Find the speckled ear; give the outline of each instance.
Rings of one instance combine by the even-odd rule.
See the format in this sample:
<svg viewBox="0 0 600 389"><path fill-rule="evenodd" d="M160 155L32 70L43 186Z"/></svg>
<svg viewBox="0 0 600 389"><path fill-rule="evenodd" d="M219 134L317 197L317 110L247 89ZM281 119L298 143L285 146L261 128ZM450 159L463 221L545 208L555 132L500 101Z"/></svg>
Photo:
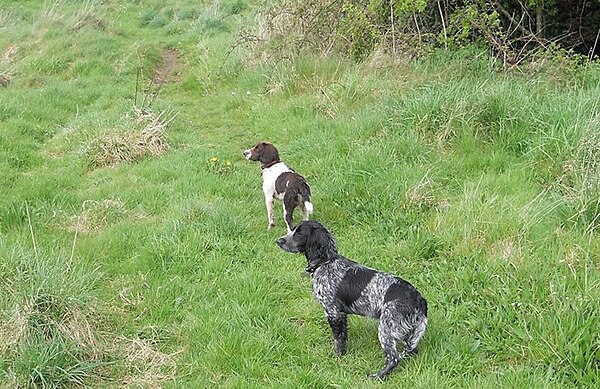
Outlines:
<svg viewBox="0 0 600 389"><path fill-rule="evenodd" d="M332 260L336 252L336 246L332 235L322 226L317 227L312 227L305 246L305 254L308 260L308 268L316 268L322 264Z"/></svg>

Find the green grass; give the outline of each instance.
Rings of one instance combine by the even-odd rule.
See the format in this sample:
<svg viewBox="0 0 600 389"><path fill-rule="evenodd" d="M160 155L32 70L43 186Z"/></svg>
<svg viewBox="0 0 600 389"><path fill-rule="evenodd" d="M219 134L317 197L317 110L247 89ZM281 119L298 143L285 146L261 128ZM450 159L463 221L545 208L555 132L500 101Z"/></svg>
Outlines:
<svg viewBox="0 0 600 389"><path fill-rule="evenodd" d="M251 65L244 50L228 51L241 24L254 24L258 3L242 1L0 1L0 73L11 79L0 91L0 387L285 387L548 388L598 387L600 371L600 261L599 117L600 71L596 63L577 68L531 67L504 73L476 49L435 53L411 63L354 63L335 57L325 59L307 56L274 64ZM264 138L277 144L284 160L307 177L314 191L315 217L333 230L343 255L410 280L429 300L430 322L418 356L403 363L385 384L368 381L365 375L383 366L374 321L351 317L348 355L335 358L329 330L320 306L313 300L303 258L281 252L273 242L285 230L278 205L276 229L268 231L258 166L241 157L241 151ZM144 148L136 158L105 167L97 146L110 139L139 139L141 107L163 118L165 148L155 155ZM168 81L159 87L151 81L164 49L177 49L177 64Z"/></svg>

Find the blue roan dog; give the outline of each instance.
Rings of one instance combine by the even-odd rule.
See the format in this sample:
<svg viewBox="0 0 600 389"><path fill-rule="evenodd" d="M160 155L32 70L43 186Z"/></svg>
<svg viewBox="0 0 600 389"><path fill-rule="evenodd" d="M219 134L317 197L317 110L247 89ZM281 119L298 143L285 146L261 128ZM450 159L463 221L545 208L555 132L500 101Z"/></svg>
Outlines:
<svg viewBox="0 0 600 389"><path fill-rule="evenodd" d="M417 352L417 344L423 335L427 325L427 302L410 283L392 275L374 270L349 260L338 253L333 235L318 221L303 221L291 232L277 240L277 244L285 251L304 253L308 261L306 271L312 275L313 294L323 307L333 334L336 354L345 354L347 339L347 314L354 314L379 319L378 337L386 357L386 364L379 372L369 375L373 378L383 378L392 372L402 359ZM397 349L399 340L404 344L404 349L400 354Z"/></svg>

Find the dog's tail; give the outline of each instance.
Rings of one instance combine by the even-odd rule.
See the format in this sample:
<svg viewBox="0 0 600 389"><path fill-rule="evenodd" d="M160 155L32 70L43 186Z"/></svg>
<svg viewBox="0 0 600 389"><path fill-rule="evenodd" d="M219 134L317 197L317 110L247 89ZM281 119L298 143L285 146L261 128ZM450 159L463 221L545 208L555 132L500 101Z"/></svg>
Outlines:
<svg viewBox="0 0 600 389"><path fill-rule="evenodd" d="M405 355L414 354L417 352L417 345L422 337L426 329L428 323L428 319L425 315L418 314L412 317L415 321L413 327L408 335L405 340L405 347L403 352Z"/></svg>
<svg viewBox="0 0 600 389"><path fill-rule="evenodd" d="M305 201L304 203L304 207L308 213L309 214L311 214L313 211L313 204L309 201Z"/></svg>

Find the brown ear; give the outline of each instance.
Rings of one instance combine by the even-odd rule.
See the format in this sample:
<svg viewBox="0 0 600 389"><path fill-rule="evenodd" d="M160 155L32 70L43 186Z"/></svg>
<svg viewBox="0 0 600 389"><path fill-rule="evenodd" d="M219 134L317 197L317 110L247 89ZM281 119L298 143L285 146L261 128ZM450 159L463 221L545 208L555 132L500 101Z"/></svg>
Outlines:
<svg viewBox="0 0 600 389"><path fill-rule="evenodd" d="M260 144L262 147L262 151L260 154L260 162L263 164L268 164L272 162L279 161L279 157L278 152L274 145L269 143L264 142Z"/></svg>
<svg viewBox="0 0 600 389"><path fill-rule="evenodd" d="M252 149L253 151L257 152L261 152L263 147L264 147L264 142L257 142Z"/></svg>

